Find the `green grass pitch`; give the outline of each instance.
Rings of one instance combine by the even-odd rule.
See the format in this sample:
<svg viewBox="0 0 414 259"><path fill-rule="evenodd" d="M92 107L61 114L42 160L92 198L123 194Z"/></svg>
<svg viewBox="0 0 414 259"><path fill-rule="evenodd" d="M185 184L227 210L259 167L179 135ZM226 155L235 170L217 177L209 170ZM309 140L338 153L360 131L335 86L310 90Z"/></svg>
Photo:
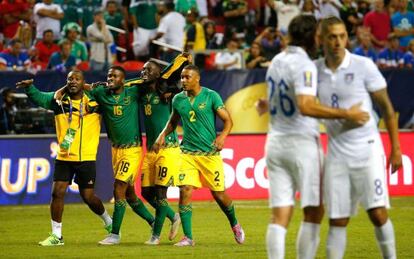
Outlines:
<svg viewBox="0 0 414 259"><path fill-rule="evenodd" d="M54 258L58 257L69 258L171 258L229 258L233 259L250 258L266 258L265 241L265 234L269 217L269 211L266 200L260 201L236 201L236 211L238 218L246 233L246 242L242 245L236 244L226 218L214 202L193 202L193 233L196 247L172 247L173 242L168 241L167 234L169 227L168 218L162 234L161 245L157 246L146 246L142 243L150 237L150 228L145 222L128 209L124 218L122 229L122 245L107 247L98 246L97 242L106 236L101 221L83 204L70 204L65 206L63 222L63 234L66 245L59 247L38 247L37 242L46 238L50 228L49 210L47 205L33 206L0 206L0 258ZM414 258L414 197L392 198L392 208L389 212L394 225L396 234L398 258L405 259ZM345 258L381 258L375 241L373 229L366 214L360 209L358 216L352 219L348 228L348 240ZM287 235L286 246L286 258L295 258L295 240L301 218L301 212L297 207ZM327 220L324 219L321 232L321 241L317 258L325 258L325 248L327 233ZM112 214L113 204L105 204L108 211ZM176 241L181 237L181 230ZM176 203L171 204L176 208Z"/></svg>

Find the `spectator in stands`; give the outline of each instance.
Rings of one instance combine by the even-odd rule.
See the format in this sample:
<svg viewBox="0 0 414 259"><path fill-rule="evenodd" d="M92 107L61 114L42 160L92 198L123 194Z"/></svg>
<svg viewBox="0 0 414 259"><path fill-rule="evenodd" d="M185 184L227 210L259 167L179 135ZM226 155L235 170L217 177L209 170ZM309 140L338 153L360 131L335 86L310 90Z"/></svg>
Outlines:
<svg viewBox="0 0 414 259"><path fill-rule="evenodd" d="M96 10L100 10L102 7L102 1L100 0L81 0L82 4L83 4L82 8L83 10L81 27L82 31L81 32L82 37L86 35L86 31L87 27L93 23L94 21L93 15Z"/></svg>
<svg viewBox="0 0 414 259"><path fill-rule="evenodd" d="M408 46L409 41L414 38L414 30L413 32L414 24L414 13L407 10L407 0L400 0L400 2L399 11L398 11L391 16L391 21L393 30L393 34L398 37L400 42L400 46L404 49Z"/></svg>
<svg viewBox="0 0 414 259"><path fill-rule="evenodd" d="M48 65L48 69L50 69L62 72L70 71L75 68L76 64L76 57L72 54L71 53L71 42L65 39L59 43L60 51L53 53L51 57Z"/></svg>
<svg viewBox="0 0 414 259"><path fill-rule="evenodd" d="M43 31L50 29L53 31L55 39L60 39L60 20L64 18L64 14L62 9L59 4L54 4L52 0L43 0L42 2L35 4L33 12L34 16L33 17L36 24L36 39L40 40L43 35Z"/></svg>
<svg viewBox="0 0 414 259"><path fill-rule="evenodd" d="M27 70L30 66L31 62L29 57L27 53L22 51L22 42L18 39L14 39L9 42L9 48L5 51L1 53L0 54L0 70L5 70L18 71Z"/></svg>
<svg viewBox="0 0 414 259"><path fill-rule="evenodd" d="M71 51L72 55L76 57L76 63L80 63L82 61L87 61L88 59L88 53L87 48L84 42L79 39L79 36L81 32L81 28L78 24L74 23L68 23L62 28L64 38L68 40L71 44Z"/></svg>
<svg viewBox="0 0 414 259"><path fill-rule="evenodd" d="M19 26L20 21L30 22L31 17L32 13L27 2L23 0L4 0L0 2L0 16L2 16L1 21L2 19L3 33L5 38L6 44L14 37L16 33Z"/></svg>
<svg viewBox="0 0 414 259"><path fill-rule="evenodd" d="M414 69L414 39L412 39L409 43L407 50L403 57L404 63L404 67L412 69L413 67Z"/></svg>
<svg viewBox="0 0 414 259"><path fill-rule="evenodd" d="M268 27L260 33L256 38L254 41L258 43L262 46L266 59L271 60L275 55L279 53L282 48L283 44L283 42L277 31L274 27Z"/></svg>
<svg viewBox="0 0 414 259"><path fill-rule="evenodd" d="M378 64L379 68L396 68L403 67L404 63L403 57L403 53L399 48L399 44L400 42L398 37L392 33L391 33L388 38L388 47L384 49L379 53L378 58Z"/></svg>
<svg viewBox="0 0 414 259"><path fill-rule="evenodd" d="M325 18L331 16L335 16L339 18L340 16L340 12L339 10L341 9L342 5L340 0L318 0L318 4L319 10L321 14L321 18Z"/></svg>
<svg viewBox="0 0 414 259"><path fill-rule="evenodd" d="M215 23L212 21L207 21L204 25L204 31L206 42L206 49L220 49L222 48L223 40L224 36L223 33L217 33L215 27Z"/></svg>
<svg viewBox="0 0 414 259"><path fill-rule="evenodd" d="M62 28L65 24L73 22L78 24L82 24L83 8L83 4L78 0L54 0L54 3L60 5L62 9L64 14L64 18L61 21Z"/></svg>
<svg viewBox="0 0 414 259"><path fill-rule="evenodd" d="M246 68L250 69L257 68L263 68L268 67L270 61L266 59L263 54L262 48L260 44L256 42L253 42L249 50L248 56L247 57L245 61L246 67Z"/></svg>
<svg viewBox="0 0 414 259"><path fill-rule="evenodd" d="M184 17L181 13L174 11L174 3L171 1L167 1L165 2L161 2L158 6L158 14L162 15L157 29L157 33L153 39L154 40L159 40L173 46L179 48L183 47L184 34L184 30L186 25L186 21ZM161 51L161 59L170 62L181 52L174 50L168 49Z"/></svg>
<svg viewBox="0 0 414 259"><path fill-rule="evenodd" d="M321 14L318 8L316 8L316 0L302 0L299 6L302 5L301 12L301 14L312 15L318 20L321 18Z"/></svg>
<svg viewBox="0 0 414 259"><path fill-rule="evenodd" d="M13 95L14 91L10 88L6 87L0 90L3 102L1 107L0 108L0 134L11 134L15 133L15 124L14 124L16 112L17 112L17 108L15 104Z"/></svg>
<svg viewBox="0 0 414 259"><path fill-rule="evenodd" d="M156 34L157 25L156 20L157 7L155 2L149 1L132 1L129 11L133 27L133 51L136 58L143 59L147 59L149 54L150 41Z"/></svg>
<svg viewBox="0 0 414 259"><path fill-rule="evenodd" d="M358 18L362 21L366 14L371 10L370 5L371 5L371 1L369 0L357 0L357 12Z"/></svg>
<svg viewBox="0 0 414 259"><path fill-rule="evenodd" d="M113 37L106 25L105 21L103 17L103 13L100 9L94 12L94 23L88 26L87 31L87 38L90 43L90 66L91 70L98 71L106 71L113 62L116 54L111 52L111 46L114 41Z"/></svg>
<svg viewBox="0 0 414 259"><path fill-rule="evenodd" d="M343 3L341 8L340 9L340 18L344 21L348 35L351 41L355 36L356 34L356 28L358 25L362 23L362 21L358 16L357 9L351 4L353 4L352 0L343 0Z"/></svg>
<svg viewBox="0 0 414 259"><path fill-rule="evenodd" d="M222 5L224 18L226 26L225 31L225 35L226 41L235 29L239 33L245 33L245 29L246 25L245 17L248 11L247 4L246 0L223 0Z"/></svg>
<svg viewBox="0 0 414 259"><path fill-rule="evenodd" d="M358 40L360 43L355 49L354 47L353 53L362 56L369 57L375 64L377 61L377 54L374 48L372 48L371 38L369 30L359 30L358 35Z"/></svg>
<svg viewBox="0 0 414 259"><path fill-rule="evenodd" d="M387 11L384 6L384 0L375 0L374 5L374 10L367 13L363 20L363 26L370 29L371 35L371 41L376 49L381 49L385 47L387 42L387 38L391 30L391 20L389 15Z"/></svg>
<svg viewBox="0 0 414 259"><path fill-rule="evenodd" d="M394 13L398 11L399 9L400 3L399 5L399 0L384 0L384 7L387 12L390 16L391 17Z"/></svg>
<svg viewBox="0 0 414 259"><path fill-rule="evenodd" d="M198 20L199 15L197 11L193 9L193 10L188 11L186 18L188 24L187 28L185 32L184 40L184 44L185 48L189 50L200 51L204 51L206 47L206 42L204 30L203 26L202 26Z"/></svg>
<svg viewBox="0 0 414 259"><path fill-rule="evenodd" d="M240 51L238 51L238 41L234 39L229 39L226 45L227 48L225 50L218 52L215 56L215 67L218 69L230 70L235 69L241 69L242 67L242 55Z"/></svg>
<svg viewBox="0 0 414 259"><path fill-rule="evenodd" d="M48 64L51 56L54 52L58 52L60 49L58 45L54 43L53 39L54 37L53 35L53 31L49 29L44 31L42 40L37 42L35 46L36 54L35 60Z"/></svg>
<svg viewBox="0 0 414 259"><path fill-rule="evenodd" d="M33 51L32 49L33 45L33 39L32 28L29 23L22 21L20 21L20 23L15 35L13 38L15 39L19 39L22 43L22 50L28 52L29 56L32 57Z"/></svg>
<svg viewBox="0 0 414 259"><path fill-rule="evenodd" d="M175 3L175 11L180 13L184 16L189 12L187 11L194 10L199 11L198 7L197 2L196 0L176 0Z"/></svg>
<svg viewBox="0 0 414 259"><path fill-rule="evenodd" d="M121 12L119 11L118 7L117 2L113 0L110 0L106 2L106 10L104 13L104 19L107 25L109 25L113 27L125 30L128 34L128 29L123 16ZM119 32L112 30L110 30L111 33L114 39L115 44L118 46L120 45L118 35L119 37Z"/></svg>
<svg viewBox="0 0 414 259"><path fill-rule="evenodd" d="M296 1L285 0L281 1L269 0L268 1L269 6L277 12L277 28L283 35L287 34L289 24L292 19L299 14L300 14L301 11Z"/></svg>

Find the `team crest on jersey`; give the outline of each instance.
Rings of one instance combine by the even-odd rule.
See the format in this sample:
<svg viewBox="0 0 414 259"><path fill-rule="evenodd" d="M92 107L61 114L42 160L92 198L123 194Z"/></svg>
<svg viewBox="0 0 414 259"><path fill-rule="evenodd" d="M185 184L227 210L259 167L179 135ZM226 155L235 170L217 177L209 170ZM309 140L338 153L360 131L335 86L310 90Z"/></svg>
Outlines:
<svg viewBox="0 0 414 259"><path fill-rule="evenodd" d="M161 99L157 96L156 95L153 99L153 104L159 104L160 100Z"/></svg>
<svg viewBox="0 0 414 259"><path fill-rule="evenodd" d="M128 96L124 98L124 105L129 105L130 103L130 96Z"/></svg>
<svg viewBox="0 0 414 259"><path fill-rule="evenodd" d="M348 84L352 83L354 79L354 73L348 73L346 74L345 75L345 82Z"/></svg>
<svg viewBox="0 0 414 259"><path fill-rule="evenodd" d="M304 74L304 82L305 86L310 87L312 87L312 75L311 71L305 71Z"/></svg>
<svg viewBox="0 0 414 259"><path fill-rule="evenodd" d="M185 176L185 174L179 174L179 180L182 181L184 180Z"/></svg>
<svg viewBox="0 0 414 259"><path fill-rule="evenodd" d="M206 103L200 103L198 106L199 109L202 110L206 108Z"/></svg>

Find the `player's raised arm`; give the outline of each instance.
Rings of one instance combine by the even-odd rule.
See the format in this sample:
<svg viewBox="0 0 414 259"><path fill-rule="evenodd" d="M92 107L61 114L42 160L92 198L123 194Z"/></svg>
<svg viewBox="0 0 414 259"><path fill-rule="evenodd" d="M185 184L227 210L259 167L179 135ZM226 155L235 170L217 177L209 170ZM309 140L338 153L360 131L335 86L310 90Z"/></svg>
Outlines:
<svg viewBox="0 0 414 259"><path fill-rule="evenodd" d="M169 119L165 127L161 133L159 135L153 145L151 149L157 153L158 153L160 149L165 143L165 137L175 130L178 124L178 122L180 119L180 117L178 113L174 110L173 110Z"/></svg>
<svg viewBox="0 0 414 259"><path fill-rule="evenodd" d="M16 88L20 89L24 89L30 100L37 105L43 108L47 109L51 109L52 105L53 95L54 97L54 92L43 92L37 89L33 84L33 79L29 79L27 80L23 80L17 83L16 84Z"/></svg>
<svg viewBox="0 0 414 259"><path fill-rule="evenodd" d="M385 124L390 138L391 144L391 152L388 163L388 166L391 166L392 173L396 172L402 165L402 158L399 139L398 136L398 124L392 104L387 93L386 88L379 90L371 93L371 97L378 106L384 119Z"/></svg>
<svg viewBox="0 0 414 259"><path fill-rule="evenodd" d="M218 149L216 150L220 151L223 149L225 140L228 135L230 134L233 124L232 118L231 117L228 111L223 107L223 108L218 109L216 112L217 116L222 120L224 125L223 128L222 132L218 135L213 143L213 145Z"/></svg>

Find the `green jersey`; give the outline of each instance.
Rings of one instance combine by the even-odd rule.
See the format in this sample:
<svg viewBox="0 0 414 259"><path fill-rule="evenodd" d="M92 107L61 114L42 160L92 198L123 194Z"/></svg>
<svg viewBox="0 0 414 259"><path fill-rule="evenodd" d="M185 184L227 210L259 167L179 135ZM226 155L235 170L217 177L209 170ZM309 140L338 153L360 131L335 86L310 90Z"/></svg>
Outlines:
<svg viewBox="0 0 414 259"><path fill-rule="evenodd" d="M138 24L138 27L143 28L149 30L153 30L157 28L156 15L157 11L157 7L155 2L145 1L141 1L136 4L131 4L131 5L129 9L129 14L135 16Z"/></svg>
<svg viewBox="0 0 414 259"><path fill-rule="evenodd" d="M103 87L99 87L91 91L91 92L98 103L103 116L108 136L114 147L119 147L121 148L141 145L141 134L139 120L139 106L138 102L139 96L139 92L138 88L132 87L125 88L120 94L114 94L108 89Z"/></svg>
<svg viewBox="0 0 414 259"><path fill-rule="evenodd" d="M215 112L225 107L222 100L218 93L203 86L201 92L196 96L191 99L183 92L176 95L173 99L173 109L180 115L183 127L183 139L181 143L181 148L184 153L204 154L207 155L218 153L213 144L216 137L215 122Z"/></svg>
<svg viewBox="0 0 414 259"><path fill-rule="evenodd" d="M164 128L168 121L171 113L171 104L162 100L161 99L156 91L152 92L148 91L141 96L142 109L144 113L144 122L146 133L147 140L146 145L148 150L151 148L158 136ZM167 147L178 146L178 139L176 131L174 131L165 138L165 143Z"/></svg>

